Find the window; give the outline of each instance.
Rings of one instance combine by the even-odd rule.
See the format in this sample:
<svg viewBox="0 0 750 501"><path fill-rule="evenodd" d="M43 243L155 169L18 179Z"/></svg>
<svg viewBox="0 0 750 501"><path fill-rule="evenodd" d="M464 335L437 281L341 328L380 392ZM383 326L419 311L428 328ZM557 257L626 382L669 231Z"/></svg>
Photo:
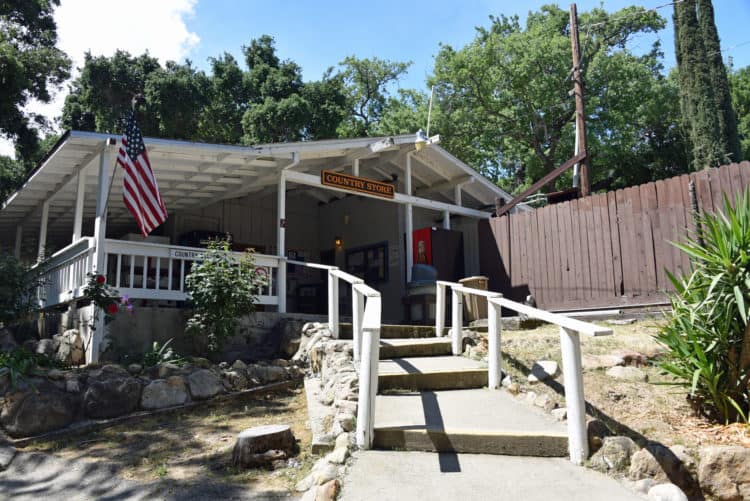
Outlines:
<svg viewBox="0 0 750 501"><path fill-rule="evenodd" d="M360 277L368 284L376 284L388 281L388 241L376 244L347 250L345 256L345 263L346 271L351 274Z"/></svg>

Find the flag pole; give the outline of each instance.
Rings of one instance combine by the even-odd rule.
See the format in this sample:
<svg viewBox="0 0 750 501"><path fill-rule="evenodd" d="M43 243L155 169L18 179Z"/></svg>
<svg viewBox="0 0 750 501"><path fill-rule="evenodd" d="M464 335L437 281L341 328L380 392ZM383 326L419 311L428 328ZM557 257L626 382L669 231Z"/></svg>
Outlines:
<svg viewBox="0 0 750 501"><path fill-rule="evenodd" d="M106 214L108 211L108 204L111 194L115 178L117 174L117 158L115 158L113 172L109 184L107 195L104 206L104 213ZM136 94L131 101L131 111L133 114L135 113L137 104L143 100L143 94Z"/></svg>

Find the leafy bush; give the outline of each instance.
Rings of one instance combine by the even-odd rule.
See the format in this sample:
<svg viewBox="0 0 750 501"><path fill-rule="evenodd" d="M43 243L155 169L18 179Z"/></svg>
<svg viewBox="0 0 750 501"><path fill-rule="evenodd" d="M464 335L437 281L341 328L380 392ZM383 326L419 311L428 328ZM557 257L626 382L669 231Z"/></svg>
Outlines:
<svg viewBox="0 0 750 501"><path fill-rule="evenodd" d="M17 348L11 351L0 352L0 376L8 373L12 387L16 387L19 381L27 376L37 367L45 367L68 368L65 364L54 358L41 354L32 353L22 348Z"/></svg>
<svg viewBox="0 0 750 501"><path fill-rule="evenodd" d="M678 383L690 389L690 398L697 410L717 420L727 422L747 419L750 402L748 387L750 380L750 325L748 321L748 308L750 304L750 191L746 191L744 196L739 196L734 209L725 197L723 212L703 215L699 220L699 231L685 244L674 244L691 257L692 273L679 279L670 275L678 293L671 297L672 312L668 323L656 337L670 352L660 364L662 369L676 378Z"/></svg>
<svg viewBox="0 0 750 501"><path fill-rule="evenodd" d="M247 250L239 260L230 253L230 239L210 241L208 247L201 260L194 263L191 271L184 281L195 312L187 322L186 333L198 337L204 337L208 350L213 353L221 348L225 340L233 335L239 318L254 313L258 290L266 283L265 274L259 273L254 264L253 250Z"/></svg>
<svg viewBox="0 0 750 501"><path fill-rule="evenodd" d="M173 339L171 338L162 345L157 342L154 342L150 351L144 353L143 362L144 367L152 367L161 363L173 363L181 366L185 361L183 357L179 355L169 346Z"/></svg>
<svg viewBox="0 0 750 501"><path fill-rule="evenodd" d="M11 254L0 252L0 291L0 324L8 325L23 318L38 308L36 291L41 282L39 273L37 269L29 270L17 259Z"/></svg>

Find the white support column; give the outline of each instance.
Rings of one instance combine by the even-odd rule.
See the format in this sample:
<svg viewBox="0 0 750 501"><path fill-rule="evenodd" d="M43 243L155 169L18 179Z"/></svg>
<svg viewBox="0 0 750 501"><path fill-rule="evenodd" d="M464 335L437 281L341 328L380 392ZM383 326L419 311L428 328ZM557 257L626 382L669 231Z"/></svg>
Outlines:
<svg viewBox="0 0 750 501"><path fill-rule="evenodd" d="M285 242L286 212L286 171L281 171L278 184L277 209L278 218L277 239L277 253L281 258L279 264L277 281L278 307L278 312L282 313L286 313L286 294L287 274Z"/></svg>
<svg viewBox="0 0 750 501"><path fill-rule="evenodd" d="M497 389L501 387L502 377L501 365L502 361L501 348L501 307L498 305L488 300L488 345L489 355L488 360L489 364L488 385L489 389Z"/></svg>
<svg viewBox="0 0 750 501"><path fill-rule="evenodd" d="M85 195L85 169L81 169L78 174L76 193L76 199L74 217L74 222L72 242L75 242L81 238L82 234L82 225Z"/></svg>
<svg viewBox="0 0 750 501"><path fill-rule="evenodd" d="M363 333L360 376L360 384L358 400L356 438L356 442L359 447L365 449L371 449L373 444L375 407L378 384L378 368L379 358L381 297L368 297L368 303L363 322Z"/></svg>
<svg viewBox="0 0 750 501"><path fill-rule="evenodd" d="M452 351L453 355L462 355L462 336L463 314L463 306L462 301L463 297L462 293L452 288L452 323L451 327L452 343Z"/></svg>
<svg viewBox="0 0 750 501"><path fill-rule="evenodd" d="M38 253L37 258L38 262L44 261L45 256L45 252L47 232L49 213L49 207L50 201L48 199L43 202L42 209L39 234L38 245Z"/></svg>
<svg viewBox="0 0 750 501"><path fill-rule="evenodd" d="M94 259L92 268L95 272L106 276L105 261L106 251L105 247L108 197L109 193L109 180L110 148L105 146L99 157L97 192L96 215L94 228L95 250ZM92 305L91 310L93 329L89 329L90 335L86 353L86 363L95 363L99 361L101 343L105 336L105 316L102 310Z"/></svg>
<svg viewBox="0 0 750 501"><path fill-rule="evenodd" d="M96 249L93 269L98 273L106 275L106 270L103 269L104 265L107 214L107 210L109 187L110 147L105 147L100 154L99 162L97 192L96 215L94 229L94 234Z"/></svg>
<svg viewBox="0 0 750 501"><path fill-rule="evenodd" d="M585 400L584 396L579 332L560 327L561 346L568 428L570 461L580 466L588 456L588 444L586 422Z"/></svg>
<svg viewBox="0 0 750 501"><path fill-rule="evenodd" d="M360 168L359 159L355 159L353 160L352 169L352 173L355 177L360 175Z"/></svg>
<svg viewBox="0 0 750 501"><path fill-rule="evenodd" d="M461 190L462 186L463 185L459 184L454 187L454 204L458 206L462 206L462 194Z"/></svg>
<svg viewBox="0 0 750 501"><path fill-rule="evenodd" d="M436 297L435 320L435 333L436 337L440 337L444 336L446 304L446 286L440 283L436 283Z"/></svg>
<svg viewBox="0 0 750 501"><path fill-rule="evenodd" d="M451 225L450 222L450 212L446 210L444 211L443 212L443 218L442 225L443 229L450 230Z"/></svg>
<svg viewBox="0 0 750 501"><path fill-rule="evenodd" d="M362 331L362 322L364 313L365 301L364 295L352 286L352 325L353 347L353 355L355 362L360 361L361 357Z"/></svg>
<svg viewBox="0 0 750 501"><path fill-rule="evenodd" d="M332 337L336 339L339 337L339 281L337 277L331 273L331 269L328 272L328 322Z"/></svg>
<svg viewBox="0 0 750 501"><path fill-rule="evenodd" d="M406 236L406 247L405 251L406 259L406 282L409 283L412 279L413 253L413 208L412 204L406 204L406 209L405 213L406 217L406 226L405 230ZM411 152L406 155L405 184L405 191L406 195L412 196L412 154Z"/></svg>
<svg viewBox="0 0 750 501"><path fill-rule="evenodd" d="M16 228L15 242L14 251L14 255L16 259L20 259L21 255L21 249L23 234L23 225L19 224Z"/></svg>
<svg viewBox="0 0 750 501"><path fill-rule="evenodd" d="M405 230L406 236L406 247L405 251L406 259L406 281L407 283L411 282L412 277L413 255L413 208L412 204L406 204L405 212L406 226Z"/></svg>

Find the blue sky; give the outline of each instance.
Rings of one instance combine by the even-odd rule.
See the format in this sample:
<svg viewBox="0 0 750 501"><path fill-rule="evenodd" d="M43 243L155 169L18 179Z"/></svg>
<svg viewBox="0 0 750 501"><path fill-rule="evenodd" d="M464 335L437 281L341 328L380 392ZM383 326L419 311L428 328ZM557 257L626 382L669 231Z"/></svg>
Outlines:
<svg viewBox="0 0 750 501"><path fill-rule="evenodd" d="M489 14L518 14L523 20L529 10L536 10L550 1L473 0L455 1L408 2L387 0L378 2L330 1L263 1L200 0L194 7L194 14L185 20L187 27L200 37L200 41L186 55L200 67L207 68L207 59L227 51L240 58L240 47L261 34L271 34L276 40L278 54L283 58L290 58L302 66L305 80L318 79L326 68L337 63L348 55L414 62L400 86L423 88L426 76L430 74L440 42L459 48L473 39L476 26L487 26ZM732 56L735 68L750 65L750 0L714 0L717 24L725 57ZM672 6L657 10L670 24L659 33L665 54L664 64L668 68L674 65L673 38L671 22ZM670 0L651 0L644 2L621 0L603 1L604 8L611 12L635 3L649 9L665 4ZM656 37L643 35L633 41L634 50L647 49ZM599 0L577 1L579 13L603 4ZM568 2L558 4L567 9ZM739 47L730 47L749 42Z"/></svg>

